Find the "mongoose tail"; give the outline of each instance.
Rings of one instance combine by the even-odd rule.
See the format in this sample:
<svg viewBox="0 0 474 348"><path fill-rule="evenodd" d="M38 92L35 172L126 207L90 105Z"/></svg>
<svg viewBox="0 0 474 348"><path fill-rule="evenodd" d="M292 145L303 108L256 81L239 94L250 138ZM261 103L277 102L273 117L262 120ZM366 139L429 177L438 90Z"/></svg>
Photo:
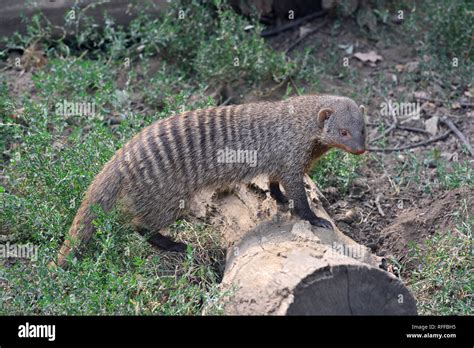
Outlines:
<svg viewBox="0 0 474 348"><path fill-rule="evenodd" d="M95 229L92 222L96 217L92 210L92 206L96 205L104 211L109 211L117 201L121 185L121 176L119 172L109 170L115 160L115 155L104 167L92 182L87 191L83 201L79 208L58 255L56 263L52 262L49 267L59 266L64 267L68 256L72 251L86 244L90 239Z"/></svg>

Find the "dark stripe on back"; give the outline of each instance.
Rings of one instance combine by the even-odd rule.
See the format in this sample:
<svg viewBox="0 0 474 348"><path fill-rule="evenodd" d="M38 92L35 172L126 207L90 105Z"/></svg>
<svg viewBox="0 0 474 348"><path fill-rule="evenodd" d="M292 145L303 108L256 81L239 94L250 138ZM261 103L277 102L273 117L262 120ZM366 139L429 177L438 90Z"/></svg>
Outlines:
<svg viewBox="0 0 474 348"><path fill-rule="evenodd" d="M123 176L126 178L130 178L131 176L131 174L127 165L125 156L128 145L128 142L122 146L120 157L119 155L118 160L122 169L123 173Z"/></svg>
<svg viewBox="0 0 474 348"><path fill-rule="evenodd" d="M171 142L174 140L170 137L168 129L168 122L166 121L159 124L159 132L160 139L162 143L164 152L165 152L169 160L169 167L165 174L169 175L177 172L176 161L176 160L173 156L173 154L171 148Z"/></svg>
<svg viewBox="0 0 474 348"><path fill-rule="evenodd" d="M237 126L235 122L236 114L235 115L236 109L235 107L231 112L229 116L228 126L230 129L230 141L235 144L236 140L237 140L236 131L236 126Z"/></svg>
<svg viewBox="0 0 474 348"><path fill-rule="evenodd" d="M184 133L188 147L189 152L188 153L192 159L196 156L196 150L195 152L196 146L194 136L194 130L195 124L194 120L196 119L196 112L193 112L187 115L184 121Z"/></svg>
<svg viewBox="0 0 474 348"><path fill-rule="evenodd" d="M171 123L171 129L173 137L175 144L176 153L179 158L176 159L176 165L182 170L180 171L184 176L188 182L189 176L186 158L189 156L186 152L186 139L182 139L182 132L180 132L182 118L188 116L182 115L178 116L174 116Z"/></svg>
<svg viewBox="0 0 474 348"><path fill-rule="evenodd" d="M199 133L198 124L198 113L203 111L193 111L188 117L185 121L184 127L186 128L184 133L188 144L190 165L189 163L188 169L192 172L189 174L193 176L193 182L197 183L201 172L203 172L202 167L202 153L199 148L198 137Z"/></svg>
<svg viewBox="0 0 474 348"><path fill-rule="evenodd" d="M137 177L137 173L134 169L135 165L137 162L136 157L134 153L134 146L135 140L133 137L132 140L131 140L124 145L123 161L125 170L126 170L127 174L131 180L132 181L136 181Z"/></svg>
<svg viewBox="0 0 474 348"><path fill-rule="evenodd" d="M256 134L258 139L256 140L261 144L267 143L265 141L266 135L266 131L262 121L264 120L255 118L256 120Z"/></svg>
<svg viewBox="0 0 474 348"><path fill-rule="evenodd" d="M163 120L158 123L154 125L153 133L156 145L156 148L158 152L158 157L161 162L159 165L160 171L163 175L169 175L172 168L170 166L171 160L164 146L163 137L163 130L161 129L163 122L167 122Z"/></svg>
<svg viewBox="0 0 474 348"><path fill-rule="evenodd" d="M156 137L155 136L155 132L156 125L153 125L151 129L148 132L148 134L146 138L151 158L150 159L153 163L153 174L156 178L157 177L162 173L163 173L163 161L160 155L160 150L158 146ZM154 172L156 168L157 172Z"/></svg>
<svg viewBox="0 0 474 348"><path fill-rule="evenodd" d="M248 134L250 139L248 141L250 142L258 136L256 126L256 121L257 121L253 113L252 112L249 116L249 125ZM243 143L242 145L244 145Z"/></svg>
<svg viewBox="0 0 474 348"><path fill-rule="evenodd" d="M139 179L146 179L147 175L145 174L148 173L149 175L149 171L153 165L147 154L147 150L145 148L145 139L148 134L148 128L145 128L139 133L138 140L135 146L137 157L136 167L138 171Z"/></svg>
<svg viewBox="0 0 474 348"><path fill-rule="evenodd" d="M209 135L209 144L213 147L215 146L216 130L216 119L217 109L213 108L215 109L211 109L209 113L209 129L208 127Z"/></svg>
<svg viewBox="0 0 474 348"><path fill-rule="evenodd" d="M197 115L197 119L199 136L200 137L199 144L201 155L202 157L206 157L207 153L206 148L206 142L207 138L206 129L206 120L207 122L209 118L207 112L207 110L205 114Z"/></svg>
<svg viewBox="0 0 474 348"><path fill-rule="evenodd" d="M225 108L224 106L221 112L220 123L220 127L223 143L223 147L225 148L228 142L227 129L228 126L227 113L230 112L230 106L226 106Z"/></svg>

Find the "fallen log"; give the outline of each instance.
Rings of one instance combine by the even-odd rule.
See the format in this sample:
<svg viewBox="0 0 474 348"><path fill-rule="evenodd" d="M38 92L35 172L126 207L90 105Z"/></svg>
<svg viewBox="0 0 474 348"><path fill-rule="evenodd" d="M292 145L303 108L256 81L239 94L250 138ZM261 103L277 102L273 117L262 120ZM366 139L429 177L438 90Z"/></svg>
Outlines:
<svg viewBox="0 0 474 348"><path fill-rule="evenodd" d="M357 243L335 228L331 230L313 227L308 222L292 217L288 209L277 205L269 195L266 181L258 178L252 184L237 186L223 193L204 192L196 197L197 201L193 206L202 208L193 210L192 215L202 218L206 217L212 226L220 230L227 252L226 268L221 286L225 313L231 315L417 315L416 303L409 291L397 277L381 268L382 259L372 254L368 248ZM308 176L306 182L312 208L319 215L333 222L323 209L317 197L317 189Z"/></svg>

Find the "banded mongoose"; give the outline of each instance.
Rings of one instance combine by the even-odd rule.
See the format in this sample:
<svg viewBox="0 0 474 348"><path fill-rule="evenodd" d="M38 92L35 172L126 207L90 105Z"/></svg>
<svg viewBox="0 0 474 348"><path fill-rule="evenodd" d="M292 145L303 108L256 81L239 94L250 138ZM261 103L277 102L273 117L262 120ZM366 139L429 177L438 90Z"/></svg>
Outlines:
<svg viewBox="0 0 474 348"><path fill-rule="evenodd" d="M365 153L365 132L364 109L349 98L329 95L304 95L277 102L264 102L217 107L186 112L155 122L142 130L116 152L90 185L59 253L57 264L63 267L69 252L89 240L94 231L93 221L95 217L90 205L97 205L107 212L117 205L131 216L131 222L137 231L148 238L150 243L163 249L182 251L186 246L158 233L184 214L182 203L189 202L190 197L201 189L208 187L220 187L248 180L262 174L269 176L271 196L281 202L291 201L294 214L316 226L331 229L330 222L315 215L308 203L303 180L304 173L308 171L316 160L334 146L354 154ZM242 154L254 153L255 161L236 160L236 156L222 159L223 150L230 150ZM286 195L280 191L280 183Z"/></svg>

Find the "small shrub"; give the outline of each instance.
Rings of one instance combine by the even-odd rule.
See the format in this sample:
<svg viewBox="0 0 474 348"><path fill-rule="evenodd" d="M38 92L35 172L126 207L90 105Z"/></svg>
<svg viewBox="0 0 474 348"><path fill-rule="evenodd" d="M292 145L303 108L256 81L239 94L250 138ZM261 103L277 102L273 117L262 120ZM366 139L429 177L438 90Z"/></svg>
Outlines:
<svg viewBox="0 0 474 348"><path fill-rule="evenodd" d="M330 150L328 154L319 161L316 164L314 168L311 172L312 179L322 188L333 186L337 188L342 192L346 192L349 188L352 182L357 176L356 170L360 165L361 161L360 157L337 150Z"/></svg>

